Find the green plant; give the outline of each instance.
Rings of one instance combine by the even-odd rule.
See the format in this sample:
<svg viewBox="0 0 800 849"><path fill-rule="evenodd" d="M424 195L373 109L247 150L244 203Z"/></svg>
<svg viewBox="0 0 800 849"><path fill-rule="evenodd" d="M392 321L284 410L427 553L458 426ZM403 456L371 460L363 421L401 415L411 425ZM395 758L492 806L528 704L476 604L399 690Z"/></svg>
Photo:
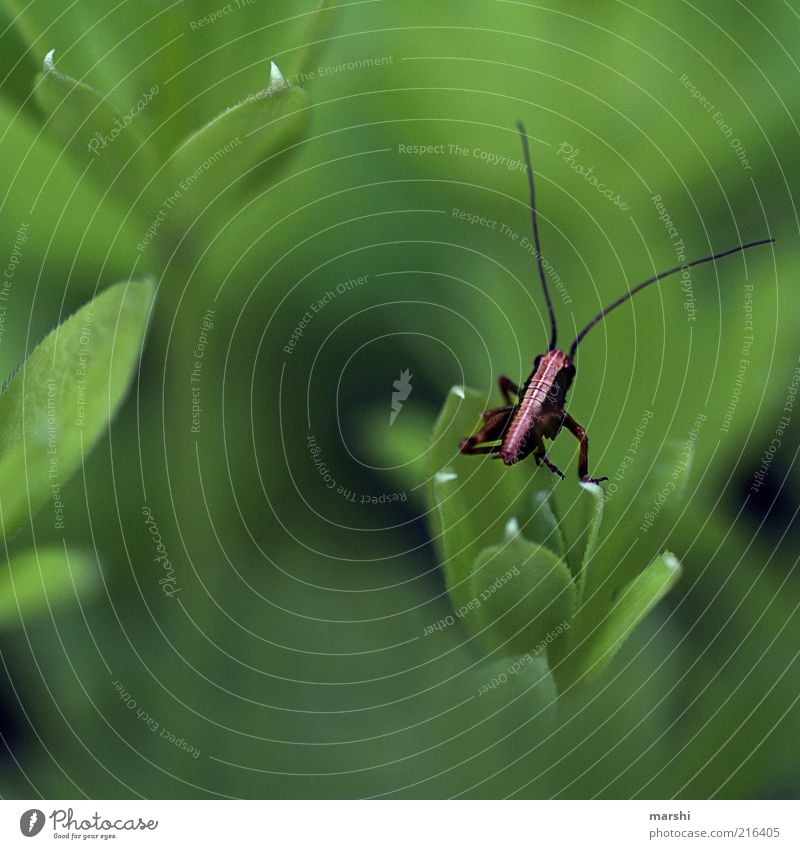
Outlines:
<svg viewBox="0 0 800 849"><path fill-rule="evenodd" d="M43 71L38 75L33 93L46 116L49 129L63 143L65 151L76 164L89 168L92 181L100 188L126 193L133 200L132 209L139 235L136 248L143 254L154 252L163 259L149 262L154 269L165 262L179 237L188 227L204 228L196 223L213 204L215 221L230 214L234 207L253 195L275 171L275 160L285 165L285 151L301 139L308 125L307 96L302 88L290 84L276 63L270 61L264 87L233 103L201 127L192 130L172 145L160 138L164 130L153 129L148 135L139 121L130 119L133 109L123 115L110 98L56 69L54 49L44 58ZM202 180L207 171L214 169L214 180ZM197 231L191 243L201 244ZM155 86L151 97L156 101L159 95ZM146 103L136 114L140 115L146 111Z"/></svg>
<svg viewBox="0 0 800 849"><path fill-rule="evenodd" d="M484 651L495 654L546 656L560 694L597 681L629 634L676 583L682 571L678 559L667 550L657 553L633 575L619 575L612 537L628 534L631 516L642 517L633 507L632 494L640 505L666 503L656 519L662 524L681 504L692 444L673 443L663 450L643 487L630 475L622 487L611 481L611 494L601 486L565 481L554 485L547 470L534 472L532 464L509 470L496 463L458 455L454 447L481 417L486 399L474 389L453 388L434 427L428 474L428 507L456 617L462 620ZM630 513L623 528L618 523L603 537L605 505L613 495L618 519L627 509ZM658 496L668 480L668 497Z"/></svg>
<svg viewBox="0 0 800 849"><path fill-rule="evenodd" d="M788 6L772 3L758 27L744 4L720 4L707 16L648 0L638 9L602 4L483 4L480 28L460 25L463 3L348 3L241 3L210 26L195 25L214 8L203 2L3 0L0 113L4 232L27 231L0 344L0 374L6 374L59 319L111 284L153 274L159 291L134 399L68 486L67 554L53 546L49 505L17 531L1 587L5 681L0 699L0 786L5 797L374 796L744 798L797 793L798 591L794 551L797 440L786 434L759 498L743 496L776 429L797 361L791 302L796 132L787 117L798 94L790 41L798 21ZM545 253L563 283L563 320L583 322L623 288L674 258L677 245L654 203L665 204L686 251L701 252L766 227L779 239L777 252L692 276L689 304L678 286L643 300L585 349L570 407L591 432L593 466L608 476L601 523L593 524L595 499L574 481L570 439L553 443L553 459L571 475L559 484L530 464L511 470L455 452L482 410L471 408L428 463L426 446L441 403L453 382L490 387L498 365L517 377L539 338L524 186L514 120L535 128ZM489 483L462 502L469 525L493 524L478 550L513 548L511 589L526 578L525 557L555 563L548 606L491 593L472 625L457 618L428 534L423 528L427 468ZM557 628L578 597L577 571L592 527L598 529L579 616L596 642L599 617L665 548L679 553L684 576L574 705L572 659L594 663L575 623L534 656L542 628ZM687 500L673 492L647 531L641 518L677 466L672 446L699 414L705 416ZM698 80L747 148L749 168L678 78ZM341 281L365 274L369 281L316 313L291 356L282 350L309 308ZM632 207L625 216L556 153L563 141ZM193 353L209 308L214 310L202 367L200 432L191 431ZM120 699L117 680L159 724L203 751L198 760L156 734ZM145 505L157 526L182 591L170 600L158 584L164 573L142 514ZM751 285L755 336L744 378L740 378L743 284ZM388 425L392 381L409 368L415 389L394 424ZM74 553L93 547L86 577L103 591L46 613L83 586ZM311 431L332 474L353 500L325 487L305 445ZM653 414L632 464L622 467L643 409ZM392 490L408 500L363 507L358 498ZM45 613L17 628L24 595ZM272 60L293 90L271 93ZM461 221L451 209L487 217L497 229ZM503 632L505 610L533 633ZM764 75L743 61L737 32ZM196 170L238 137L242 140L194 177ZM723 421L733 392L741 390L733 420ZM402 144L446 153L400 154ZM24 562L32 532L39 560Z"/></svg>
<svg viewBox="0 0 800 849"><path fill-rule="evenodd" d="M4 540L8 565L0 573L0 628L13 626L59 601L90 592L97 583L97 568L90 554L66 547L39 545L30 550L9 551L9 537L49 501L53 512L53 529L64 529L65 506L61 490L84 462L90 451L108 429L109 423L125 397L138 362L153 295L153 285L149 281L114 285L54 329L34 350L9 380L0 396L0 536Z"/></svg>
<svg viewBox="0 0 800 849"><path fill-rule="evenodd" d="M188 12L173 8L143 23L138 10L118 9L113 23L93 30L90 44L61 56L62 45L71 43L78 15L63 16L52 30L48 19L53 7L45 2L24 9L11 2L17 27L38 51L47 46L32 92L46 131L45 141L34 144L23 119L9 117L6 144L19 144L13 155L34 170L43 170L34 155L52 143L58 150L52 157L65 174L65 186L49 187L60 199L60 216L73 217L86 227L80 242L109 248L105 259L119 254L123 268L143 264L159 281L159 311L170 315L182 296L185 267L195 264L207 249L209 236L274 179L309 126L308 98L304 89L289 82L311 66L326 43L335 18L330 0L320 0L315 9L298 16L304 28L302 48L282 62L286 75L274 60L262 64L263 87L249 93L245 91L214 115L218 92L194 93L191 75L176 79L186 57L178 48L147 59L135 84L124 66L139 47L149 51L147 29L184 33ZM6 537L49 496L46 453L25 450L26 440L44 432L30 410L45 416L43 371L51 354L58 384L56 401L74 394L74 362L84 311L70 319L40 346L23 367L24 391L16 378L9 386L0 405L0 436L4 437L0 469L1 518ZM106 422L122 400L138 355L145 313L133 315L131 310L149 308L151 283L111 288L86 308L97 314L92 345L107 346L109 390L86 399L86 424L78 429L66 419L58 421L61 483L78 469L92 442L98 438L99 413L106 412ZM178 349L193 363L196 341L194 316L176 333ZM129 21L132 37L123 63L102 45L114 42L123 20ZM12 185L5 207L25 218L30 199ZM142 81L155 71L162 82L145 88ZM198 112L213 117L192 127L191 116ZM29 487L4 486L23 476ZM155 349L163 350L163 334L155 332ZM109 325L117 309L125 323ZM16 179L24 189L26 174L21 168ZM70 68L83 66L84 74L69 75ZM101 397L109 401L103 411L96 408ZM89 60L97 52L104 55L93 65ZM181 449L194 453L194 447L183 442ZM72 198L79 198L77 210L69 206ZM37 230L42 231L41 213L37 213ZM224 97L229 98L234 86L226 86ZM103 375L85 378L99 384ZM23 438L22 406L26 411ZM237 23L247 28L245 15Z"/></svg>

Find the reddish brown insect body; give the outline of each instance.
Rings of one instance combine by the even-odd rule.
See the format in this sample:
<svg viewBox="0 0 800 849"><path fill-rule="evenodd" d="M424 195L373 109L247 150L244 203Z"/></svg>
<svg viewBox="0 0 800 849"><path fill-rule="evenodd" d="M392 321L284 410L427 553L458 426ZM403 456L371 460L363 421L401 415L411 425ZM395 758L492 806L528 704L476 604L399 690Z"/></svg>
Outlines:
<svg viewBox="0 0 800 849"><path fill-rule="evenodd" d="M588 439L583 429L564 409L566 395L576 373L571 357L557 349L538 357L534 363L534 370L521 389L506 376L501 376L499 382L501 391L509 404L489 410L484 415L484 426L477 434L461 441L461 453L472 454L490 453L503 460L506 465L514 465L532 453L535 460L563 478L563 474L547 457L543 439L554 439L562 427L567 427L581 442L579 474L583 480L598 483L606 478L595 479L588 476ZM511 394L517 395L517 404L511 403ZM498 441L499 445L482 444Z"/></svg>
<svg viewBox="0 0 800 849"><path fill-rule="evenodd" d="M566 394L575 374L575 368L568 356L556 349L539 358L538 364L519 394L519 404L511 417L504 433L499 453L505 464L513 465L536 449L536 440L528 438L532 435L554 439L563 424L563 406Z"/></svg>
<svg viewBox="0 0 800 849"><path fill-rule="evenodd" d="M574 360L578 346L588 332L610 312L647 286L677 272L760 245L772 243L772 238L737 246L727 251L690 262L653 276L636 286L605 308L581 330L573 342L568 354L557 348L557 325L544 271L537 222L533 172L525 128L520 122L519 128L528 174L532 222L538 268L551 324L551 337L548 352L536 358L531 375L520 389L509 377L499 377L499 385L506 402L504 406L491 409L484 413L484 426L474 435L461 441L460 452L467 454L491 454L510 466L532 454L537 464L543 464L563 479L564 475L547 457L543 440L555 438L564 426L580 441L578 473L581 480L598 484L607 478L591 478L588 473L588 438L585 431L565 409L566 395L576 374Z"/></svg>

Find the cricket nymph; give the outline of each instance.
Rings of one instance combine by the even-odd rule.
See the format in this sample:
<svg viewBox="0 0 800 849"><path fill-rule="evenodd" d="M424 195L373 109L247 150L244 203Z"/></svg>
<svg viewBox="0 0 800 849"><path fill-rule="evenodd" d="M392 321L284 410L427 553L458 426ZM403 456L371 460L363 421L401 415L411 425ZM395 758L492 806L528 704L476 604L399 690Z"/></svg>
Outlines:
<svg viewBox="0 0 800 849"><path fill-rule="evenodd" d="M555 438L563 426L578 439L580 446L578 477L584 482L599 483L609 478L591 478L588 473L588 438L585 431L565 409L566 395L577 372L574 363L578 347L587 334L611 312L648 286L676 273L762 245L771 244L774 240L770 238L736 246L726 251L679 265L651 277L630 289L604 308L579 332L566 353L557 347L557 323L544 269L538 227L533 171L527 135L523 125L518 123L528 178L532 225L538 271L550 321L551 332L548 352L535 358L532 372L521 389L507 376L499 377L499 385L506 404L483 413L483 425L478 432L460 442L459 449L464 455L489 454L511 467L531 454L538 465L542 464L563 478L564 474L548 459L543 440Z"/></svg>
<svg viewBox="0 0 800 849"><path fill-rule="evenodd" d="M484 414L484 427L477 433L460 441L460 451L465 454L491 454L510 467L532 454L538 465L543 464L563 478L563 473L548 459L543 440L555 438L564 426L580 441L579 475L583 481L598 483L608 478L591 478L588 474L588 438L584 430L564 408L567 393L577 372L571 357L561 350L555 349L535 358L533 371L521 389L509 378L502 375L499 379L500 389L507 402L505 406L491 409ZM517 402L512 404L512 394L517 396Z"/></svg>
<svg viewBox="0 0 800 849"><path fill-rule="evenodd" d="M499 455L506 465L514 465L541 446L541 438L554 439L561 428L565 417L564 404L567 392L575 375L575 368L568 356L560 350L554 350L536 358L533 372L520 391L519 402L513 410L502 438Z"/></svg>

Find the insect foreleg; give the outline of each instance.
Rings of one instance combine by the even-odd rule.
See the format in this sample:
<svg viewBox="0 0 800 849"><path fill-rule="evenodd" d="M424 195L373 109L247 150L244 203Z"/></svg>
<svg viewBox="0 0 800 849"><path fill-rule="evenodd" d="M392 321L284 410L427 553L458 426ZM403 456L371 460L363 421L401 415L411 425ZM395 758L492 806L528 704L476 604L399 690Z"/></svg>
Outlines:
<svg viewBox="0 0 800 849"><path fill-rule="evenodd" d="M608 477L593 478L588 475L588 452L589 444L588 437L585 430L572 418L570 414L565 412L564 415L563 424L579 441L580 445L580 449L578 473L581 480L585 482L598 483L608 480Z"/></svg>
<svg viewBox="0 0 800 849"><path fill-rule="evenodd" d="M501 393L508 404L513 404L512 394L518 398L520 394L520 390L518 385L505 375L500 375L498 382Z"/></svg>

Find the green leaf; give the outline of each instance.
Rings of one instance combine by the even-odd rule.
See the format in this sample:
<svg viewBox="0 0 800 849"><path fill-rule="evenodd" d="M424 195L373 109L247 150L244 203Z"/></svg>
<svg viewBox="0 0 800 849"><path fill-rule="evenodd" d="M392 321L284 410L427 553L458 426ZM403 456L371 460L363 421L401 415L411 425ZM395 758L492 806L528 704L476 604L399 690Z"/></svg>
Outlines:
<svg viewBox="0 0 800 849"><path fill-rule="evenodd" d="M12 102L18 108L27 101L30 91L30 81L37 69L35 61L31 55L23 37L13 22L12 17L4 4L0 3L0 54L0 80L3 80L2 89L3 98Z"/></svg>
<svg viewBox="0 0 800 849"><path fill-rule="evenodd" d="M324 39L314 50L324 46L325 32L311 30L328 27L339 12L325 9L319 14L302 15L302 11L314 9L314 0L212 4L201 0L122 2L111 0L74 3L66 11L62 0L1 0L40 66L44 55L53 47L71 70L72 75L107 95L125 115L155 83L160 87L158 96L136 120L164 157L174 150L188 131L204 124L237 98L230 91L247 92L258 89L262 75L256 66L268 50L282 66L285 57L297 57L299 43ZM308 35L301 35L304 27L309 27Z"/></svg>
<svg viewBox="0 0 800 849"><path fill-rule="evenodd" d="M187 37L188 21L195 17L189 3L158 4L150 3L73 3L67 11L59 0L2 0L14 19L15 25L26 40L40 67L43 57L55 47L61 60L67 63L73 76L109 97L123 114L127 113L153 84L159 84L161 93L136 121L144 126L142 134L147 137L154 128L161 128L160 134L171 132L173 122L169 121L188 98L189 92L171 79L175 73L190 64L197 54L197 42ZM199 80L197 69L193 68L192 94L205 88L211 80Z"/></svg>
<svg viewBox="0 0 800 849"><path fill-rule="evenodd" d="M599 623L618 592L641 572L641 564L649 562L668 545L669 535L686 503L686 490L691 470L694 442L688 438L680 440L672 439L665 442L656 456L648 456L643 449L617 486L614 476L602 485L605 504L605 534L602 540L602 557L593 562L586 572L583 599L582 624L588 632Z"/></svg>
<svg viewBox="0 0 800 849"><path fill-rule="evenodd" d="M230 186L240 192L246 187L259 186L267 169L276 163L266 161L295 144L305 133L309 121L308 98L301 88L289 85L276 63L271 62L269 79L266 87L227 109L184 141L173 154L171 164L179 184L189 182L195 211ZM196 183L204 187L201 192ZM254 168L261 163L264 167Z"/></svg>
<svg viewBox="0 0 800 849"><path fill-rule="evenodd" d="M12 245L14 230L24 224L27 232L14 284L22 296L25 291L24 283L40 276L55 287L54 291L62 291L71 267L80 268L82 274L69 276L70 286L81 286L103 274L125 273L139 257L135 247L143 227L118 204L125 201L113 192L103 197L97 185L82 175L70 158L62 155L61 148L22 111L17 112L0 98L0 123L4 128L0 145L0 180L6 191L3 207L7 243Z"/></svg>
<svg viewBox="0 0 800 849"><path fill-rule="evenodd" d="M579 585L579 595L582 596L586 580L586 568L591 561L596 549L603 517L604 495L600 485L577 482L568 480L560 483L553 492L553 510L560 519L559 523L565 542L565 557L575 578Z"/></svg>
<svg viewBox="0 0 800 849"><path fill-rule="evenodd" d="M512 526L507 542L483 550L476 559L469 583L470 600L466 610L457 609L457 615L461 615L471 629L488 648L500 650L505 654L543 653L569 628L575 604L575 586L566 563L547 548L524 539Z"/></svg>
<svg viewBox="0 0 800 849"><path fill-rule="evenodd" d="M303 38L303 47L288 67L288 75L291 80L303 79L302 74L310 74L316 71L316 67L320 57L332 35L338 17L332 10L335 4L334 0L319 0L315 9L311 14Z"/></svg>
<svg viewBox="0 0 800 849"><path fill-rule="evenodd" d="M592 563L596 550L603 518L604 502L604 496L600 485L592 483L580 483L581 489L587 494L589 501L589 519L587 525L586 541L582 557L582 565L579 577L579 593L581 601L588 573L592 567Z"/></svg>
<svg viewBox="0 0 800 849"><path fill-rule="evenodd" d="M540 734L551 731L556 725L558 696L554 680L544 656L526 653L516 657L510 656L494 659L479 666L471 676L476 686L476 693L484 709L504 710L512 701L519 700L525 705L528 717L533 718L537 730Z"/></svg>
<svg viewBox="0 0 800 849"><path fill-rule="evenodd" d="M0 630L15 629L57 606L83 600L99 587L99 574L97 565L90 554L56 547L23 551L13 555L10 562L0 567Z"/></svg>
<svg viewBox="0 0 800 849"><path fill-rule="evenodd" d="M121 283L107 290L50 333L20 367L0 396L0 532L5 538L47 501L51 502L55 529L63 528L67 511L61 497L62 488L106 430L111 419L124 398L138 362L153 292L151 283Z"/></svg>
<svg viewBox="0 0 800 849"><path fill-rule="evenodd" d="M88 166L91 177L109 184L117 180L137 188L134 198L146 180L141 179L143 174L151 174L158 164L138 133L136 117L158 93L158 86L154 87L141 98L136 111L124 115L117 111L109 100L89 86L62 73L56 69L54 57L55 50L51 50L44 59L43 70L36 78L34 93L37 102L47 116L46 129L59 138L65 149L82 170Z"/></svg>
<svg viewBox="0 0 800 849"><path fill-rule="evenodd" d="M639 575L624 587L597 628L574 648L571 658L566 661L569 677L574 681L588 683L596 679L606 668L623 643L636 627L677 582L681 573L680 563L672 553L665 552L657 558Z"/></svg>
<svg viewBox="0 0 800 849"><path fill-rule="evenodd" d="M539 491L534 494L532 518L526 527L526 536L533 540L546 546L563 558L566 548L561 526L554 511L552 503L552 491Z"/></svg>
<svg viewBox="0 0 800 849"><path fill-rule="evenodd" d="M484 549L502 541L508 520L515 519L524 532L530 517L533 492L553 486L545 470L527 467L522 464L509 468L487 456L466 456L459 453L459 441L479 427L483 412L493 404L491 399L473 389L453 387L433 428L432 442L428 455L428 501L432 535L441 557L449 591L457 609L471 600L468 584L476 557Z"/></svg>

